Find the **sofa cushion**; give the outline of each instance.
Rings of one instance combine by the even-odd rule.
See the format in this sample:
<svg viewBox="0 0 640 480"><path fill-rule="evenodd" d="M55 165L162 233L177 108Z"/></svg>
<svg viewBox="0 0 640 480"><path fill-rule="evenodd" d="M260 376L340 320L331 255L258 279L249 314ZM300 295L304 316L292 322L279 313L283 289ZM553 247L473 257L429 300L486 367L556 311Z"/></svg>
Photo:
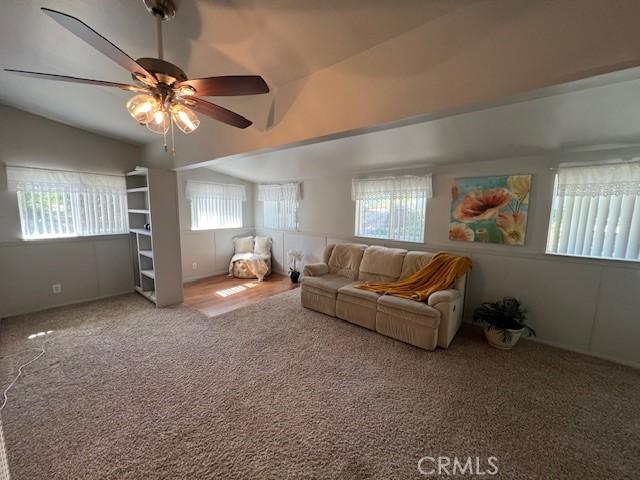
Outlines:
<svg viewBox="0 0 640 480"><path fill-rule="evenodd" d="M411 275L415 273L428 264L431 259L435 254L430 252L409 251L405 256L402 268L399 279L404 279Z"/></svg>
<svg viewBox="0 0 640 480"><path fill-rule="evenodd" d="M407 251L403 249L390 248L379 246L369 246L364 252L358 275L358 280L362 281L381 282L392 282L398 280L402 270L404 258Z"/></svg>
<svg viewBox="0 0 640 480"><path fill-rule="evenodd" d="M316 277L311 276L302 278L302 286L305 288L311 288L319 294L323 294L335 297L340 288L351 283L352 281L342 276L331 274Z"/></svg>
<svg viewBox="0 0 640 480"><path fill-rule="evenodd" d="M359 244L338 244L333 247L328 264L330 274L337 275L352 280L358 280L358 272L364 251L367 246Z"/></svg>
<svg viewBox="0 0 640 480"><path fill-rule="evenodd" d="M349 284L338 289L338 294L342 296L347 297L358 303L365 302L369 302L375 305L380 297L380 294L366 290L360 289L355 287L355 284Z"/></svg>
<svg viewBox="0 0 640 480"><path fill-rule="evenodd" d="M383 295L378 301L378 306L404 311L406 312L423 316L439 318L441 313L436 309L430 306L425 303L390 295Z"/></svg>

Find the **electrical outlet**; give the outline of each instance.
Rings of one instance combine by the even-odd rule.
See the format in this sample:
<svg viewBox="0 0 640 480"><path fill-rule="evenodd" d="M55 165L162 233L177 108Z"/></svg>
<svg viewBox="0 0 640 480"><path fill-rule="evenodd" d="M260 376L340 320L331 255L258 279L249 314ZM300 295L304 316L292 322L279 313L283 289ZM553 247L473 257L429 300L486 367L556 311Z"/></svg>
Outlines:
<svg viewBox="0 0 640 480"><path fill-rule="evenodd" d="M53 284L52 287L52 293L55 294L61 294L62 292L62 285L60 284Z"/></svg>
<svg viewBox="0 0 640 480"><path fill-rule="evenodd" d="M197 270L198 266L197 262L193 262L192 265L192 270Z"/></svg>

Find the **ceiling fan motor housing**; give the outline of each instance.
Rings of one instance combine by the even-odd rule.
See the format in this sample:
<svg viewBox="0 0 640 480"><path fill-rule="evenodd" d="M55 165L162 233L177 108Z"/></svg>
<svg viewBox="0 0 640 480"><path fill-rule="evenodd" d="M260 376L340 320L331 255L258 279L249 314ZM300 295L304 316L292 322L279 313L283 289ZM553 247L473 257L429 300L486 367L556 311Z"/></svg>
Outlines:
<svg viewBox="0 0 640 480"><path fill-rule="evenodd" d="M172 85L177 82L186 81L188 78L184 71L177 66L167 61L156 58L143 57L135 61L155 76L158 81L167 85ZM133 75L134 80L140 80Z"/></svg>
<svg viewBox="0 0 640 480"><path fill-rule="evenodd" d="M154 16L159 17L165 21L171 20L175 16L176 8L173 0L143 0L143 2L148 11Z"/></svg>

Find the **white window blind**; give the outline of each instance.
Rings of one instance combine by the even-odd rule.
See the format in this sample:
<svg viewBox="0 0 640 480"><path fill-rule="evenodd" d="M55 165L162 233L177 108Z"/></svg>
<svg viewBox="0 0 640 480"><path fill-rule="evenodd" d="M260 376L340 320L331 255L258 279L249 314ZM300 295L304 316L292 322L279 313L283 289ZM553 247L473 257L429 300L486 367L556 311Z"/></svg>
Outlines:
<svg viewBox="0 0 640 480"><path fill-rule="evenodd" d="M17 192L23 239L30 239L99 235L128 233L126 186L124 176L104 175L18 167L7 167L7 177L9 190Z"/></svg>
<svg viewBox="0 0 640 480"><path fill-rule="evenodd" d="M264 227L268 228L284 230L297 230L298 226L298 221L297 214L300 197L300 183L290 183L284 184L259 185L258 190L258 200L263 202L264 222Z"/></svg>
<svg viewBox="0 0 640 480"><path fill-rule="evenodd" d="M242 204L246 199L245 185L205 183L204 182L188 181L186 185L186 195L191 205L191 212L192 230L209 229L234 228L243 226Z"/></svg>
<svg viewBox="0 0 640 480"><path fill-rule="evenodd" d="M547 253L614 259L640 260L640 163L615 164L583 167L561 167L558 172L551 214L547 246Z"/></svg>
<svg viewBox="0 0 640 480"><path fill-rule="evenodd" d="M353 179L352 184L352 199L356 201L356 217L355 236L397 240L402 241L422 243L424 239L426 209L427 201L432 195L432 182L431 175L424 176L405 176L362 179Z"/></svg>

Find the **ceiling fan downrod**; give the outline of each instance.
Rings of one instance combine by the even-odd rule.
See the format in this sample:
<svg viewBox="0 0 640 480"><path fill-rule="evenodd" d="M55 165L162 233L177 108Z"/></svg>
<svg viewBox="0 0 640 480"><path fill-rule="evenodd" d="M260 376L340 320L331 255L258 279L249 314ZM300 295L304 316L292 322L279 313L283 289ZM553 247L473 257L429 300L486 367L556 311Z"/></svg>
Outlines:
<svg viewBox="0 0 640 480"><path fill-rule="evenodd" d="M157 34L158 53L158 57L160 60L164 60L163 49L162 25L162 19L158 16L157 18L156 16Z"/></svg>
<svg viewBox="0 0 640 480"><path fill-rule="evenodd" d="M142 0L149 13L153 15L156 19L158 51L158 59L164 60L162 29L162 22L171 20L175 16L176 10L173 0Z"/></svg>

